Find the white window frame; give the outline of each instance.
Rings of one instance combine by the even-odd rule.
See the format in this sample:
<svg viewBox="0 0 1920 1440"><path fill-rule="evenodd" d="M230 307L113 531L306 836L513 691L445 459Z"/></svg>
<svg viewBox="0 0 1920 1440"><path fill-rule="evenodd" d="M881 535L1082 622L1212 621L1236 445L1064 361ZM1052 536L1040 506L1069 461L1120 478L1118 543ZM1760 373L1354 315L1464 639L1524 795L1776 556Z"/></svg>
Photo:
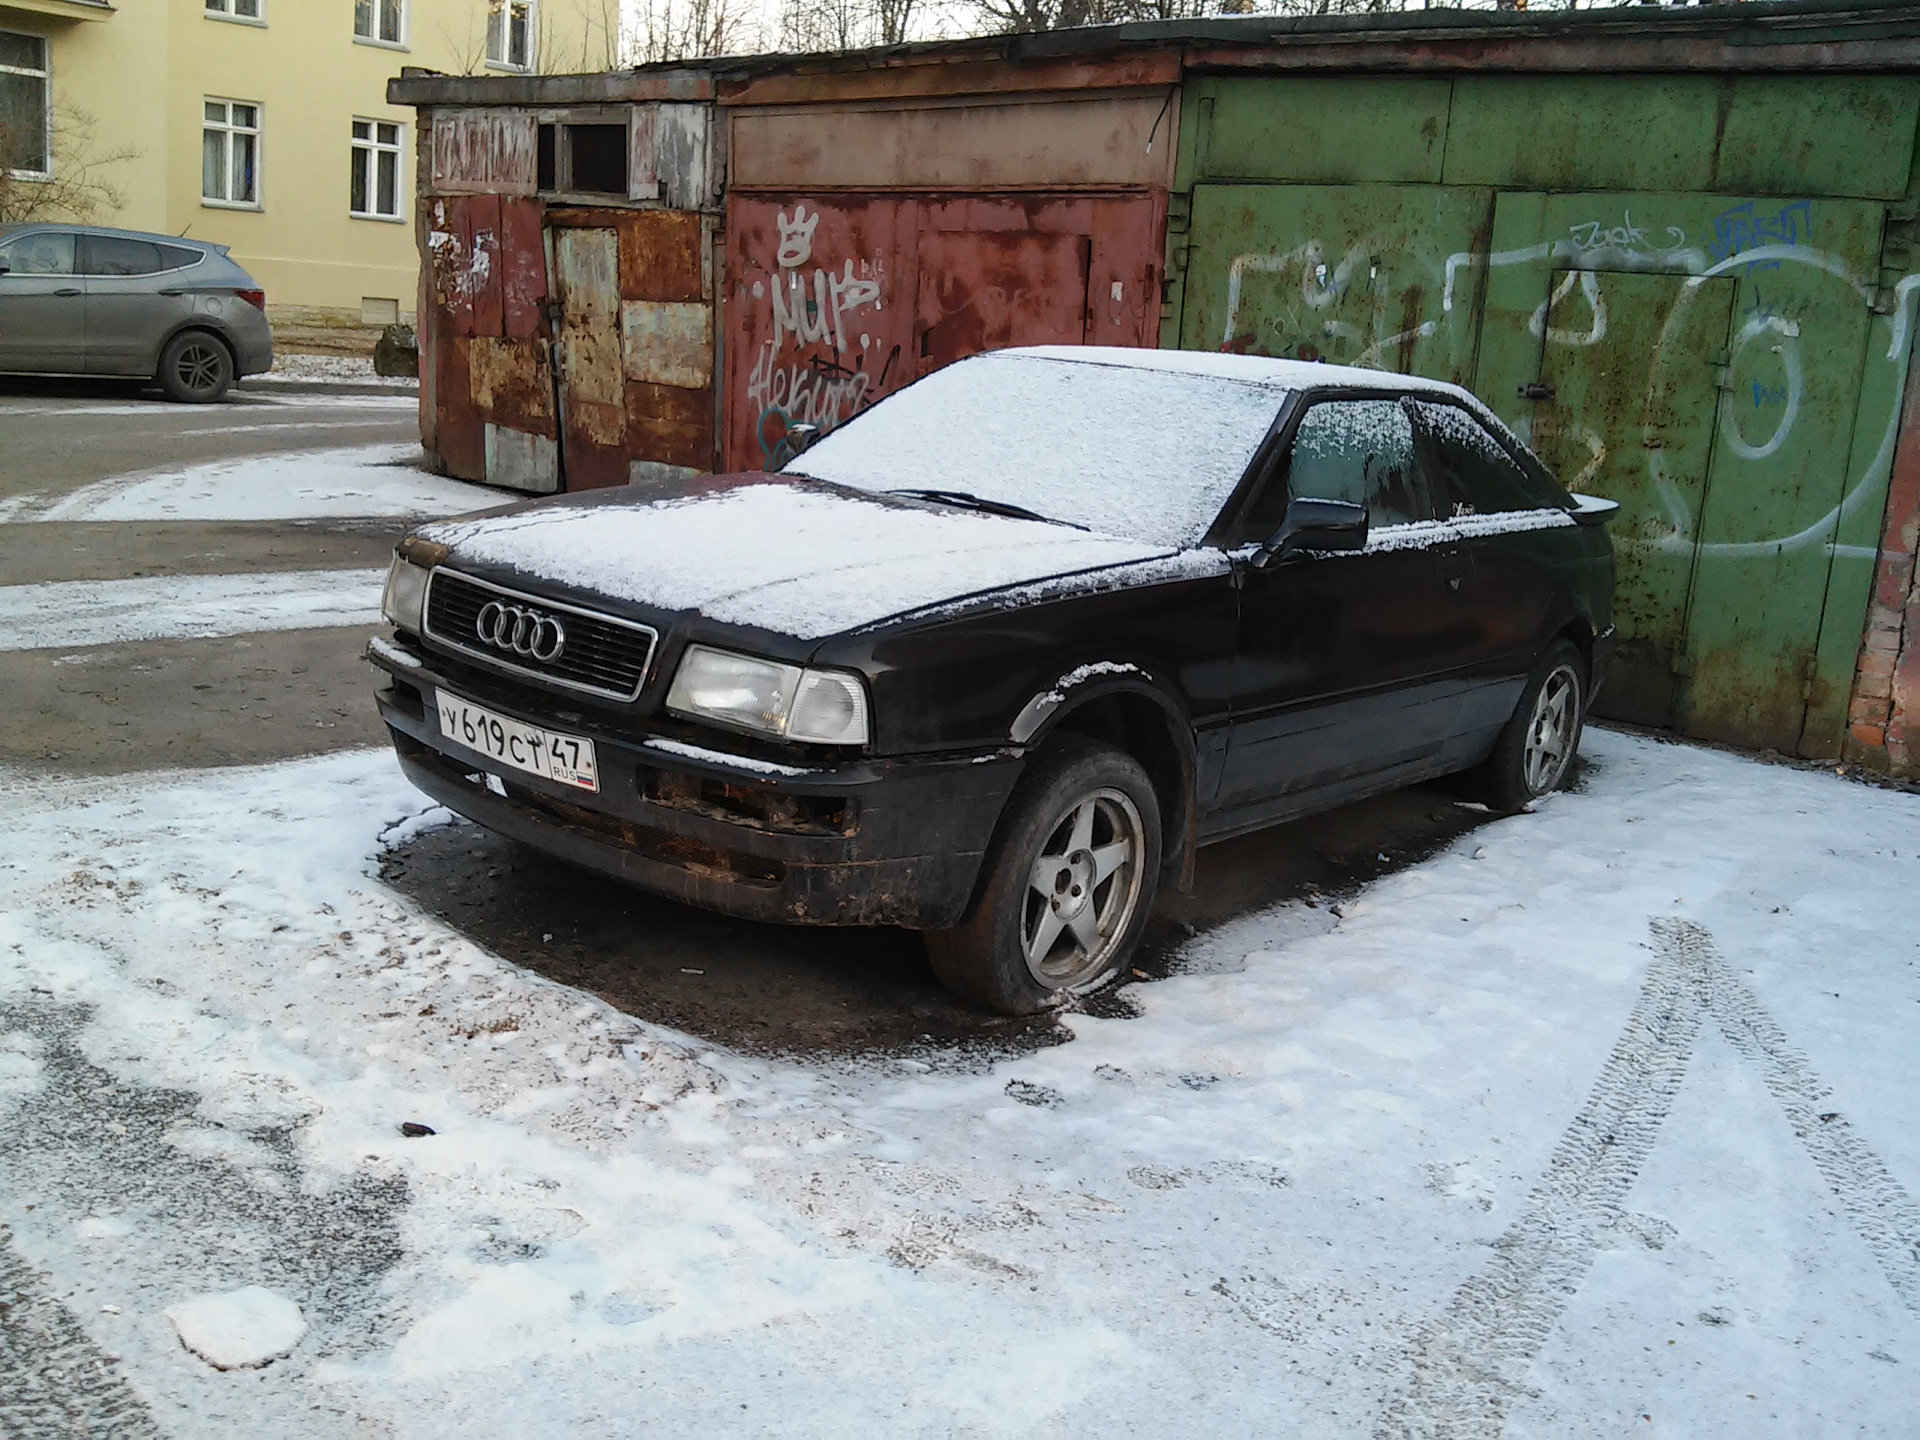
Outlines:
<svg viewBox="0 0 1920 1440"><path fill-rule="evenodd" d="M390 49L405 50L410 49L410 0L356 0L353 37L355 43ZM387 4L397 8L399 38L395 40L384 39L378 34L382 10ZM371 30L368 34L359 29L360 3L367 3Z"/></svg>
<svg viewBox="0 0 1920 1440"><path fill-rule="evenodd" d="M488 68L516 73L528 73L534 70L537 61L538 39L538 0L489 0L487 15L486 62ZM526 54L523 62L515 62L511 57L511 14L515 8L524 8L526 29ZM494 51L495 20L500 22L498 32L502 49L497 57Z"/></svg>
<svg viewBox="0 0 1920 1440"><path fill-rule="evenodd" d="M402 122L355 115L351 121L354 126L369 126L369 136L365 139L351 133L349 208L350 218L392 223L405 221L406 201L405 166L406 144L406 125ZM363 162L367 165L366 194L370 204L378 205L378 156L391 153L395 158L394 213L384 213L376 209L356 210L352 208L352 174ZM393 126L397 137L390 144L379 139L381 126Z"/></svg>
<svg viewBox="0 0 1920 1440"><path fill-rule="evenodd" d="M205 135L210 132L223 135L224 170L228 189L232 189L233 171L233 135L240 134L253 136L253 167L254 195L251 200L226 199L205 195L204 159L201 203L203 207L254 211L264 210L264 108L259 102L215 96L204 96L202 100L201 127L203 139L202 153L204 157ZM250 127L235 125L232 121L232 106L248 106L254 113L254 125ZM210 105L226 106L226 119L220 123L206 117L205 108Z"/></svg>
<svg viewBox="0 0 1920 1440"><path fill-rule="evenodd" d="M40 79L42 85L44 126L42 146L45 168L40 170L8 169L10 178L32 181L50 180L53 176L52 131L53 101L51 75L51 43L48 37L27 32L5 31L11 36L40 42L43 69L35 70L0 62L0 73Z"/></svg>
<svg viewBox="0 0 1920 1440"><path fill-rule="evenodd" d="M205 18L227 22L265 27L266 23L266 0L203 0L203 13ZM251 2L256 13L249 15L241 12L238 6Z"/></svg>

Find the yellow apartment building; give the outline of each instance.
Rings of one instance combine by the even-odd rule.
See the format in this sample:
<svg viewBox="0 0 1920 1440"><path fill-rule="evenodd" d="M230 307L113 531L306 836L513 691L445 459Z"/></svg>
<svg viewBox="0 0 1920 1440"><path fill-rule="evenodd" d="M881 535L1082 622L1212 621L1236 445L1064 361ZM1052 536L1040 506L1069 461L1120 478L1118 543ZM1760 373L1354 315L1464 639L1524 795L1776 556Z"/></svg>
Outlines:
<svg viewBox="0 0 1920 1440"><path fill-rule="evenodd" d="M418 269L413 223L414 172L413 113L385 102L386 83L406 65L459 74L600 71L619 61L619 0L0 0L0 219L35 201L55 202L55 217L225 243L268 292L268 313L282 349L350 350L370 347L380 325L414 316Z"/></svg>

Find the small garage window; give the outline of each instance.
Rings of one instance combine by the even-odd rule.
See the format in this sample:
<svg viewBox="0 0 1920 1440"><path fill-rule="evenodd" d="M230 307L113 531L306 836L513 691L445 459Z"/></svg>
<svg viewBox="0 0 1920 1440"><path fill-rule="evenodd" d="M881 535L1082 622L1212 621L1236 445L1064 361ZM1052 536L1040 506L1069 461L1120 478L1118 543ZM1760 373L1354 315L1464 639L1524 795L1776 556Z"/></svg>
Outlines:
<svg viewBox="0 0 1920 1440"><path fill-rule="evenodd" d="M568 162L568 188L571 192L625 196L628 192L628 132L625 124L572 124L565 127Z"/></svg>

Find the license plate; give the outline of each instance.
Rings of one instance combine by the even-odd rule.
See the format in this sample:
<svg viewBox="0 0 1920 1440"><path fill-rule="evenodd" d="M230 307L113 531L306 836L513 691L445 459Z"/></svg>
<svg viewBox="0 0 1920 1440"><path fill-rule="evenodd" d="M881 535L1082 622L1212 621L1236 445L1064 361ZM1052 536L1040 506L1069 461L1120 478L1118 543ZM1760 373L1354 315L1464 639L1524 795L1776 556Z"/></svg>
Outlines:
<svg viewBox="0 0 1920 1440"><path fill-rule="evenodd" d="M522 723L447 691L435 690L436 706L441 734L504 765L597 794L599 786L593 741Z"/></svg>

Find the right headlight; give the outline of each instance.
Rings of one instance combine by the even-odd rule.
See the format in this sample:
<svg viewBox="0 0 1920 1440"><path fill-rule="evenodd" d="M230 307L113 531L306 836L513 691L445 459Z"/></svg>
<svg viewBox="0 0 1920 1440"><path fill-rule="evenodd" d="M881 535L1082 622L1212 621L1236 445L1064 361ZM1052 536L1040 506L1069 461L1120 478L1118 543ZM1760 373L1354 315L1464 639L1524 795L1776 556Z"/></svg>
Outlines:
<svg viewBox="0 0 1920 1440"><path fill-rule="evenodd" d="M690 718L708 720L778 738L806 743L860 745L870 740L869 707L864 683L858 675L843 671L806 668L695 644L686 649L665 702L669 710Z"/></svg>
<svg viewBox="0 0 1920 1440"><path fill-rule="evenodd" d="M413 564L397 553L391 563L383 594L382 609L385 616L397 629L414 634L422 632L426 587L430 570Z"/></svg>

